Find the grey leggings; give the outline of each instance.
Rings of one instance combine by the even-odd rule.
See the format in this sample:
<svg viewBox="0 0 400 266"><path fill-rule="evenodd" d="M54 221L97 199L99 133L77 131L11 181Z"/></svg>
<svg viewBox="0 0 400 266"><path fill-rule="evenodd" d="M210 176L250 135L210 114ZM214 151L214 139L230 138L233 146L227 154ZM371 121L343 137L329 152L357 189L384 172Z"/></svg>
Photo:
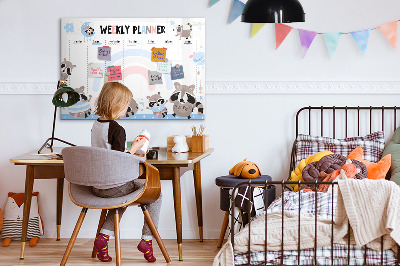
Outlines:
<svg viewBox="0 0 400 266"><path fill-rule="evenodd" d="M93 187L93 194L99 197L106 198L111 198L124 196L129 194L137 190L142 188L144 186L144 182L141 182L133 180L121 186L107 189L98 189ZM162 201L162 195L160 194L159 198L154 202L150 204L145 204L154 222L156 227L158 228L159 218ZM108 210L106 218L104 223L100 232L101 233L111 236L114 236L114 221L113 216L115 213L115 209L110 209L112 210ZM149 226L145 220L144 223L142 233L142 239L151 240L153 236ZM121 219L127 207L118 208L118 210L120 219Z"/></svg>

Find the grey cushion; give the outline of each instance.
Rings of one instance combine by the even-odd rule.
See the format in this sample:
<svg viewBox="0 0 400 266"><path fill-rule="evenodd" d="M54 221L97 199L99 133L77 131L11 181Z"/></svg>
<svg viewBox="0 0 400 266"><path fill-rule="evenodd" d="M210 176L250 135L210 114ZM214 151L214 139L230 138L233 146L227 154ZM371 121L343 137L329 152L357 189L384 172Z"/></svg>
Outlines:
<svg viewBox="0 0 400 266"><path fill-rule="evenodd" d="M88 206L93 207L108 207L120 205L131 201L137 197L143 190L144 186L137 190L132 193L125 196L113 198L103 198L96 196L92 193L92 187L88 186L79 185L71 183L70 186L70 194L73 200L80 205ZM146 180L135 180L135 183L140 182L144 183Z"/></svg>
<svg viewBox="0 0 400 266"><path fill-rule="evenodd" d="M391 167L388 173L389 177L390 175L390 180L395 182L396 184L400 185L400 127L398 128L397 128L391 140L387 143L383 152L382 157L383 157L388 154L391 154Z"/></svg>
<svg viewBox="0 0 400 266"><path fill-rule="evenodd" d="M139 177L139 163L144 161L146 159L134 155L118 151L110 150L104 148L75 146L62 149L62 153L64 164L65 179L74 184L86 186L93 186L99 188L106 188L119 186Z"/></svg>

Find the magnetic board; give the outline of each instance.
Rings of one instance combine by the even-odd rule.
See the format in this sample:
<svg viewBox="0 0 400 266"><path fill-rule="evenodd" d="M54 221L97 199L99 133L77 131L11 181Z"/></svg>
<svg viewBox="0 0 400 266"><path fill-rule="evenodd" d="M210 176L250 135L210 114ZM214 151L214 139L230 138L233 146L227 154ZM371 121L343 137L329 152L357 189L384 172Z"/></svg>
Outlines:
<svg viewBox="0 0 400 266"><path fill-rule="evenodd" d="M61 79L67 80L67 85L77 91L80 95L80 101L71 107L61 108L61 119L96 119L95 110L98 97L104 82L119 82L127 86L133 92L133 98L123 119L150 119L154 120L199 119L204 119L205 107L205 22L204 18L108 18L63 18L61 22Z"/></svg>

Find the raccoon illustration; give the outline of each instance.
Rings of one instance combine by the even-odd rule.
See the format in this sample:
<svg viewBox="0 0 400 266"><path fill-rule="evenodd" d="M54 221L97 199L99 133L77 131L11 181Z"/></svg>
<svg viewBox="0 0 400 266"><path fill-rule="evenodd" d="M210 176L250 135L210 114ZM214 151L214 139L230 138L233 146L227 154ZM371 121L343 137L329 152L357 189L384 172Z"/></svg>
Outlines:
<svg viewBox="0 0 400 266"><path fill-rule="evenodd" d="M173 103L173 114L174 118L176 115L190 119L190 115L197 106L199 117L203 114L204 110L203 106L200 102L196 102L196 98L193 94L193 92L195 85L186 86L188 85L182 85L178 82L174 82L175 90L170 98L170 102Z"/></svg>
<svg viewBox="0 0 400 266"><path fill-rule="evenodd" d="M74 116L75 118L79 117L80 118L86 118L92 114L91 108L90 108L86 110L78 113L71 113L70 111L70 115Z"/></svg>
<svg viewBox="0 0 400 266"><path fill-rule="evenodd" d="M147 98L149 101L149 107L146 108L149 109L153 112L154 116L155 115L159 118L164 118L167 114L166 101L161 96L159 91L158 93L151 96L147 96Z"/></svg>
<svg viewBox="0 0 400 266"><path fill-rule="evenodd" d="M190 37L191 39L192 25L189 23L186 24L189 26L189 29L184 29L184 27L185 26L181 25L176 26L176 28L177 34L174 36L179 36L181 41L182 37L188 39Z"/></svg>
<svg viewBox="0 0 400 266"><path fill-rule="evenodd" d="M85 102L90 102L90 101L92 97L92 95L88 95L90 96L88 98L84 92L84 88L86 87L82 86L79 88L74 90L78 93L79 93L80 97L80 101Z"/></svg>
<svg viewBox="0 0 400 266"><path fill-rule="evenodd" d="M87 35L93 35L94 33L94 29L88 25L84 28L84 32L85 31Z"/></svg>
<svg viewBox="0 0 400 266"><path fill-rule="evenodd" d="M61 62L61 79L63 80L67 80L68 78L72 73L72 69L76 67L76 65L72 65L72 63L71 62L66 60L66 58L63 59L65 60Z"/></svg>
<svg viewBox="0 0 400 266"><path fill-rule="evenodd" d="M127 110L126 115L124 116L128 117L133 116L136 112L137 114L138 109L138 105L136 101L132 98Z"/></svg>

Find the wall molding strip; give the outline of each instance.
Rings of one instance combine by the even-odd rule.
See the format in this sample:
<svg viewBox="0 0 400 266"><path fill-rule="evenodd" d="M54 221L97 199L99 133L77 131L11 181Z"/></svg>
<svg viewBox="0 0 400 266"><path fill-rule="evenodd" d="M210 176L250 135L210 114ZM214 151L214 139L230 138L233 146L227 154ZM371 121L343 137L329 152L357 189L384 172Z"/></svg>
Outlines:
<svg viewBox="0 0 400 266"><path fill-rule="evenodd" d="M294 94L400 94L400 81L263 81L252 82L238 81L210 81L206 83L206 94ZM39 94L52 95L56 87L56 83L41 83L0 83L0 94L4 95L23 94Z"/></svg>

